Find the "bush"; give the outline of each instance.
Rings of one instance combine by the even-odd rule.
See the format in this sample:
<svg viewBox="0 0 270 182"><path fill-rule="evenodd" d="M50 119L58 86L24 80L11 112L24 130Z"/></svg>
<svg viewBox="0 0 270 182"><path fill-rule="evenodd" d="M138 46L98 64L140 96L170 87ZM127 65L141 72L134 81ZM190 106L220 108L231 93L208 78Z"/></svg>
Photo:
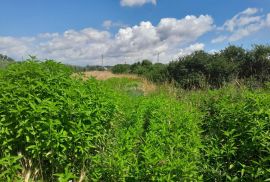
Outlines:
<svg viewBox="0 0 270 182"><path fill-rule="evenodd" d="M270 106L269 108L270 96L269 91L258 91L254 92L245 90L225 89L219 91L215 91L209 94L208 95L203 108L205 115L203 119L202 128L204 131L202 134L202 139L204 146L203 155L205 159L204 178L205 181L260 181L269 180L270 176L270 162L269 158L270 152L270 141L269 137L270 121Z"/></svg>
<svg viewBox="0 0 270 182"><path fill-rule="evenodd" d="M153 64L150 69L146 72L144 76L151 81L156 82L154 83L159 83L166 82L168 78L167 67L166 65L159 63L155 63L157 64Z"/></svg>
<svg viewBox="0 0 270 182"><path fill-rule="evenodd" d="M110 128L110 121L113 119L116 112L116 107L110 99L112 97L105 90L97 81L92 79L85 82L71 78L71 73L70 68L52 61L40 62L28 61L26 62L10 65L2 74L0 80L0 142L0 157L1 161L10 156L22 156L23 159L18 161L22 166L21 174L23 177L25 171L35 180L55 181L56 177L54 174L64 173L67 169L77 177L87 171L90 175L94 165L93 159L99 151L103 149L103 142L107 132ZM0 173L4 173L0 178L2 180L7 180L10 174L6 173L3 164L0 164Z"/></svg>
<svg viewBox="0 0 270 182"><path fill-rule="evenodd" d="M201 178L199 174L200 156L199 150L200 148L200 130L198 127L198 112L189 110L186 104L181 104L164 96L153 96L147 99L142 97L138 99L124 116L122 122L119 122L111 140L108 152L102 156L99 169L101 168L99 181L109 180L113 181L188 181L195 181Z"/></svg>
<svg viewBox="0 0 270 182"><path fill-rule="evenodd" d="M269 77L270 71L270 60L268 56L270 55L270 46L259 45L255 45L252 50L248 52L246 58L242 63L241 68L242 68L240 74L242 78L254 78L261 83L265 83L269 81L270 79L270 75Z"/></svg>
<svg viewBox="0 0 270 182"><path fill-rule="evenodd" d="M130 72L129 68L130 70L130 65L126 64L118 64L112 67L114 68L111 69L113 73L117 74L128 73Z"/></svg>

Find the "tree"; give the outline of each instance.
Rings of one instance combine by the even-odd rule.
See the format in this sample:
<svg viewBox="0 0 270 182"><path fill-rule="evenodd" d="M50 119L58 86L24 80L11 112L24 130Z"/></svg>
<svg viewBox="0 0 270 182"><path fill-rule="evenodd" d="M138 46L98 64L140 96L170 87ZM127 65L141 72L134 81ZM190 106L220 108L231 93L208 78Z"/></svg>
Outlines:
<svg viewBox="0 0 270 182"><path fill-rule="evenodd" d="M125 73L129 73L130 71L130 65L126 64L119 64L115 65L112 69L112 72L118 74Z"/></svg>
<svg viewBox="0 0 270 182"><path fill-rule="evenodd" d="M259 81L262 82L264 82L269 81L270 77L269 78L270 70L270 61L268 58L268 57L270 53L270 46L260 45L254 45L252 50L247 53L247 57L246 59L241 66L242 70L241 68L242 77L245 78L254 78Z"/></svg>

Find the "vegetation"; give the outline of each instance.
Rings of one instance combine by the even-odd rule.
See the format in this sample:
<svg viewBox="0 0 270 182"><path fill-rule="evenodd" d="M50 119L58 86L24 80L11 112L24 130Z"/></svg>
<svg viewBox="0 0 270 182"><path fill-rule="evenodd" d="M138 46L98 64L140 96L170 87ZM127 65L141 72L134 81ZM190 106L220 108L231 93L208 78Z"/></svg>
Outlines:
<svg viewBox="0 0 270 182"><path fill-rule="evenodd" d="M74 70L70 67L50 60L39 62L34 57L24 62L11 64L0 71L0 181L127 181L270 181L270 139L269 135L270 123L270 97L269 72L268 46L257 46L249 52L237 47L231 46L218 53L211 55L201 51L166 65L160 64L154 64L146 60L140 63L113 67L114 71L119 69L123 73L136 73L160 83L167 81L165 75L170 77L172 81L184 88L174 87L175 85L160 84L154 92L145 94L140 88L141 79L129 78L112 78L108 80L99 81L92 78L84 80L77 76L72 76ZM236 78L245 80L241 82L230 82ZM256 85L261 83L263 87ZM187 90L193 88L197 90Z"/></svg>
<svg viewBox="0 0 270 182"><path fill-rule="evenodd" d="M182 88L187 89L214 88L221 88L224 84L229 83L233 80L240 80L247 85L261 87L270 80L270 46L260 45L256 45L250 50L244 50L243 48L235 46L230 46L219 52L212 54L207 53L203 51L198 51L188 56L182 57L175 61L170 62L168 65L160 64L161 63L153 64L147 60L130 65L115 65L112 70L115 73L129 73L141 75L157 83L164 82L171 82L175 83Z"/></svg>
<svg viewBox="0 0 270 182"><path fill-rule="evenodd" d="M93 71L103 71L113 68L110 66L104 66L94 65L90 66L90 65L83 66L71 65L67 65L69 66L74 70L72 71L78 72Z"/></svg>
<svg viewBox="0 0 270 182"><path fill-rule="evenodd" d="M204 171L204 181L267 181L270 179L270 167L269 163L270 147L269 131L270 127L270 108L269 104L270 100L269 87L267 90L255 91L250 91L246 89L235 90L235 89L228 88L207 93L207 98L202 106L202 110L204 114L202 121L202 141L204 146L202 156L203 154L205 160Z"/></svg>
<svg viewBox="0 0 270 182"><path fill-rule="evenodd" d="M146 78L150 80L158 83L165 82L168 78L167 70L167 66L161 63L152 64L152 62L148 60L143 60L142 62L138 62L131 65L125 64L118 64L112 67L112 69L111 69L113 73L118 74L126 73L135 74L146 77Z"/></svg>
<svg viewBox="0 0 270 182"><path fill-rule="evenodd" d="M42 63L32 61L28 61L23 63L14 64L10 66L2 73L0 81L0 124L1 128L0 133L0 155L2 162L0 165L1 180L7 180L14 181L18 170L10 170L10 166L21 164L21 172L22 176L31 176L35 180L41 179L47 181L54 181L56 174L67 171L77 175L82 174L87 170L92 170L92 161L95 156L103 148L105 135L110 128L110 122L116 113L116 107L110 99L110 95L106 94L102 86L95 80L90 80L87 82L81 82L83 81L70 78L71 70L66 66L50 61Z"/></svg>

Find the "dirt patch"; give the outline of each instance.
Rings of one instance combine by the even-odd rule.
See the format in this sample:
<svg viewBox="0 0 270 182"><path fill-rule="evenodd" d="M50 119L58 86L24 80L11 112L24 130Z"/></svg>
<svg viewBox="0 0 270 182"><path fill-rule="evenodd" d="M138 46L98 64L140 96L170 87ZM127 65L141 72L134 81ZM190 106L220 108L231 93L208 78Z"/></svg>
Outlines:
<svg viewBox="0 0 270 182"><path fill-rule="evenodd" d="M106 80L112 78L128 78L132 80L139 80L142 84L140 85L140 89L146 94L154 92L156 90L156 86L152 83L150 82L146 79L140 77L136 75L128 74L113 74L112 72L108 71L88 71L83 73L83 78L86 79L91 78L89 77L94 77L98 80Z"/></svg>

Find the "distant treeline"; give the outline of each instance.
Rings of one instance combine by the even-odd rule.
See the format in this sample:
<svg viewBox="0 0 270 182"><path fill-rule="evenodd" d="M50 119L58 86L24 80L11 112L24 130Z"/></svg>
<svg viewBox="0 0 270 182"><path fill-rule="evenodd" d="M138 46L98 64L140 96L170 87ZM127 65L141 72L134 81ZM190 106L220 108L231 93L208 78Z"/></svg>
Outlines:
<svg viewBox="0 0 270 182"><path fill-rule="evenodd" d="M143 60L142 62L138 62L131 65L127 64L121 64L115 65L112 69L112 73L126 73L137 74L145 77L154 82L162 83L165 82L172 82L185 89L195 89L208 87L213 88L219 88L225 84L234 80L238 80L245 84L249 84L253 87L258 87L263 86L266 82L270 81L270 45L254 45L251 50L246 50L241 47L231 45L221 51L212 54L202 51L197 51L190 55L178 58L178 60L173 61L168 64L155 63L155 64L148 60Z"/></svg>
<svg viewBox="0 0 270 182"><path fill-rule="evenodd" d="M81 66L71 65L67 65L71 67L72 67L75 72L90 71L103 71L108 70L112 68L112 66L105 66L93 65Z"/></svg>

